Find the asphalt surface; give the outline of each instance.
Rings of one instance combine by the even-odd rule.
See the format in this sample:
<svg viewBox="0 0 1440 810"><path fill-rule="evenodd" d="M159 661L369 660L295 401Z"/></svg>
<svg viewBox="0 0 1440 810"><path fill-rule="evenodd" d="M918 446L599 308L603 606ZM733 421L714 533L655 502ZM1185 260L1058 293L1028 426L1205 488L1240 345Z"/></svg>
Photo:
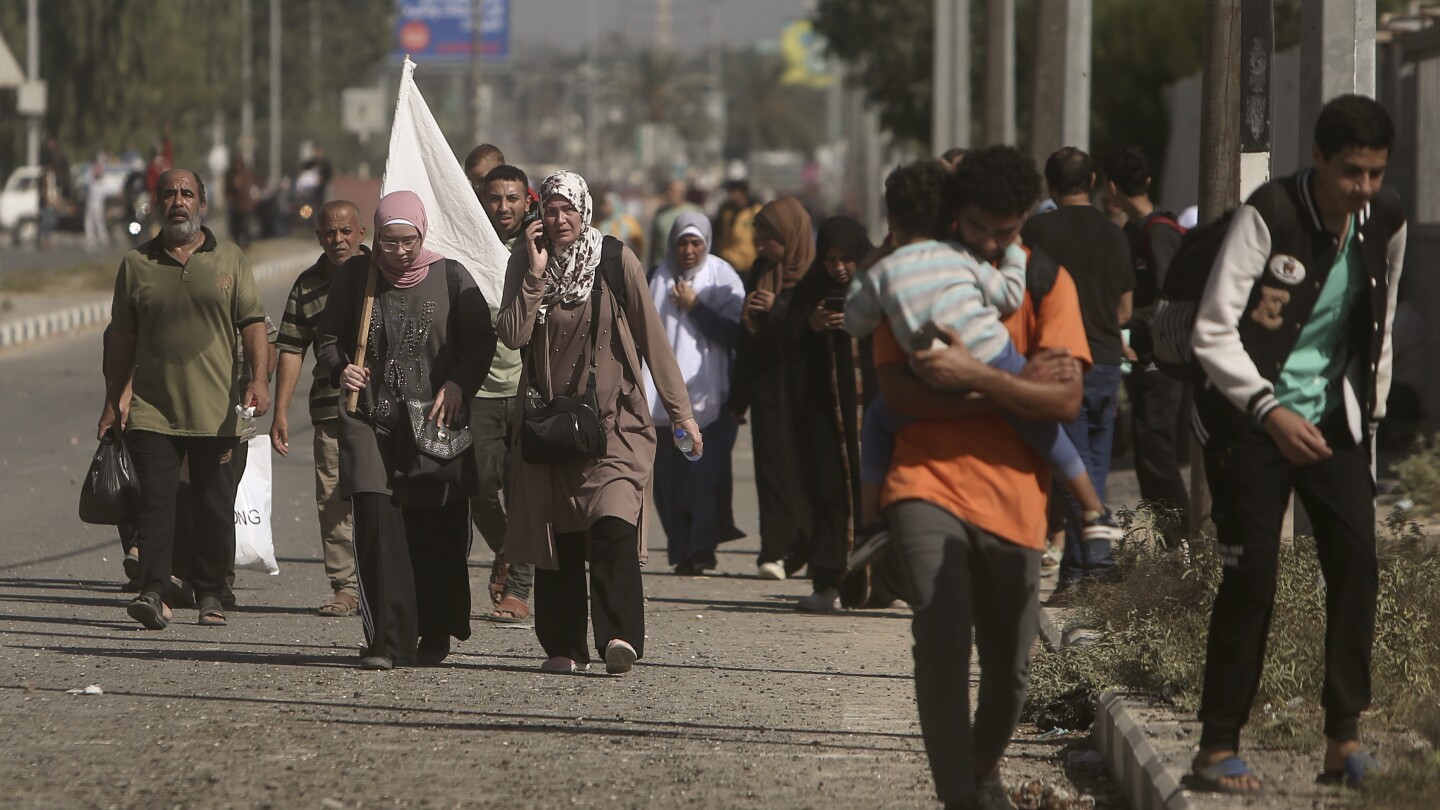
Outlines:
<svg viewBox="0 0 1440 810"><path fill-rule="evenodd" d="M356 668L361 620L316 618L312 611L327 595L312 497L310 431L301 393L290 410L292 456L274 459L274 528L281 573L240 572L229 627L199 628L194 610L179 610L167 631L146 632L124 614L118 536L112 527L82 525L75 515L79 482L88 466L101 399L99 332L92 331L0 353L0 648L0 779L7 806L29 808L673 807L937 807L919 735L911 676L908 611L901 609L817 616L794 612L793 600L809 592L808 581L765 582L753 578L757 515L745 433L737 450L736 513L749 538L722 546L718 577L677 577L664 565L663 536L656 526L647 576L648 654L629 675L545 676L532 626L483 622L490 553L480 541L471 560L475 633L439 668L365 672ZM1034 727L1021 727L1004 767L1010 781L1036 780L1095 791L1102 807L1121 806L1084 738L1037 739ZM267 286L267 304L279 313L286 285ZM66 694L95 684L103 695Z"/></svg>

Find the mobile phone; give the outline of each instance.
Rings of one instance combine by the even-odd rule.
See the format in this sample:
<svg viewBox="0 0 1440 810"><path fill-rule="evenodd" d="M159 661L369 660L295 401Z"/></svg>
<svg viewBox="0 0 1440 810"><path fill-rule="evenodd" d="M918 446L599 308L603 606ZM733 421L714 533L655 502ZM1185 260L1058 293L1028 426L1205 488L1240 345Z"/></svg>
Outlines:
<svg viewBox="0 0 1440 810"><path fill-rule="evenodd" d="M842 295L829 296L824 299L823 305L825 309L831 312L843 312L846 298Z"/></svg>
<svg viewBox="0 0 1440 810"><path fill-rule="evenodd" d="M931 321L919 328L911 338L911 349L915 351L944 348L948 343L944 336L939 332L938 327Z"/></svg>
<svg viewBox="0 0 1440 810"><path fill-rule="evenodd" d="M522 219L521 226L522 230L527 227L533 222L538 221L541 217L539 204L532 201L526 213Z"/></svg>

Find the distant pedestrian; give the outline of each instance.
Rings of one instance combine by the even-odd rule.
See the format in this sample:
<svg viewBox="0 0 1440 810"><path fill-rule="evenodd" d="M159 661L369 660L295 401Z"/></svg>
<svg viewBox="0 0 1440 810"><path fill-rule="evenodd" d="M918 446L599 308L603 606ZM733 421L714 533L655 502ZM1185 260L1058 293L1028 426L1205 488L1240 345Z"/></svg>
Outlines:
<svg viewBox="0 0 1440 810"><path fill-rule="evenodd" d="M729 410L742 425L747 411L750 415L761 540L756 573L761 579L782 580L805 566L808 555L809 506L802 485L800 446L793 430L798 404L797 381L804 371L795 349L801 329L808 329L804 317L790 317L796 287L811 269L815 254L810 215L796 198L787 195L765 205L755 217L758 257L747 278L747 294L742 315L743 331L732 376Z"/></svg>
<svg viewBox="0 0 1440 810"><path fill-rule="evenodd" d="M108 247L110 242L108 226L106 219L106 170L107 166L103 153L92 160L87 173L86 202L84 220L86 251L96 251Z"/></svg>
<svg viewBox="0 0 1440 810"><path fill-rule="evenodd" d="M662 188L660 204L654 216L647 240L649 253L646 266L657 266L664 258L666 251L666 240L676 218L682 213L700 211L699 207L687 199L687 185L683 180L675 179L666 183Z"/></svg>
<svg viewBox="0 0 1440 810"><path fill-rule="evenodd" d="M1099 498L1103 503L1111 460L1123 354L1120 329L1130 318L1135 280L1128 242L1123 231L1090 201L1096 180L1093 162L1088 154L1074 147L1064 147L1046 161L1045 176L1049 192L1059 207L1029 219L1022 234L1027 245L1045 251L1067 269L1076 287L1093 362L1085 372L1083 405L1077 418L1063 425L1080 454ZM1067 590L1085 580L1103 581L1113 574L1112 537L1082 534L1091 510L1065 494L1071 511L1054 599L1057 604L1068 598Z"/></svg>
<svg viewBox="0 0 1440 810"><path fill-rule="evenodd" d="M655 460L654 498L658 515L667 537L668 561L679 575L698 575L718 567L715 551L719 543L734 539L731 456L739 426L724 408L728 399L733 350L738 337L745 290L739 275L729 263L709 252L711 235L709 219L698 213L683 213L671 228L668 257L650 274L649 291L686 386L695 420L705 438L705 453L697 460L688 460L668 437L673 426L652 380L647 377L647 397L658 436Z"/></svg>
<svg viewBox="0 0 1440 810"><path fill-rule="evenodd" d="M495 556L489 580L489 594L493 607L488 619L503 623L515 623L530 618L529 600L534 577L533 565L509 562L503 550L508 521L507 501L511 494L510 480L513 473L511 417L521 378L522 364L520 353L497 342L495 354L485 381L470 405L470 423L479 480L477 493L471 500L471 521ZM513 255L536 203L532 203L527 174L517 167L502 163L488 171L480 200L498 236ZM492 318L498 318L498 301L491 309Z"/></svg>
<svg viewBox="0 0 1440 810"><path fill-rule="evenodd" d="M639 256L645 256L647 243L644 229L636 218L629 213L617 207L614 196L609 190L601 189L593 192L595 202L597 222L595 226L602 234L614 237L622 242Z"/></svg>
<svg viewBox="0 0 1440 810"><path fill-rule="evenodd" d="M712 249L741 273L748 273L757 256L754 241L754 218L762 206L751 198L748 184L744 179L728 180L725 185L725 198L716 215L713 228L716 235L716 244Z"/></svg>
<svg viewBox="0 0 1440 810"><path fill-rule="evenodd" d="M882 501L895 550L905 569L912 608L916 691L921 730L938 798L949 807L1011 807L999 767L1025 702L1031 649L1037 628L1039 560L1044 540L1046 491L1051 475L1043 460L991 406L1043 421L1060 421L1074 414L1082 398L1079 363L1089 360L1075 287L1063 268L1027 257L1025 301L1002 321L1009 340L1029 361L1019 377L978 362L961 342L909 354L888 323L875 331L875 359L880 388L899 413L916 419L900 430ZM998 264L1020 231L1040 185L1033 163L1012 147L991 147L970 153L957 169L953 179L961 243L980 261ZM980 662L979 699L971 711L972 641ZM990 402L978 409L964 392L978 391Z"/></svg>
<svg viewBox="0 0 1440 810"><path fill-rule="evenodd" d="M436 666L449 655L452 639L469 639L470 595L467 561L470 540L468 499L477 487L473 457L464 451L438 470L418 452L415 420L450 428L465 423L469 403L485 378L496 341L487 303L465 267L426 247L427 215L416 193L404 189L382 196L375 214L376 242L371 254L352 257L335 276L319 326L316 374L357 397L357 411L340 408L340 494L351 501L365 643L360 668L385 671L397 666ZM357 356L359 330L364 323L367 337L363 356ZM374 291L369 321L362 320L369 291Z"/></svg>
<svg viewBox="0 0 1440 810"><path fill-rule="evenodd" d="M300 273L290 290L277 342L279 352L274 415L270 434L273 447L283 458L289 454L288 408L299 381L306 350L317 344L320 318L325 309L332 283L348 259L368 253L364 240L366 232L357 206L347 200L326 202L315 216L316 235L323 252L315 264ZM313 444L316 501L325 570L332 595L316 609L319 616L344 617L359 613L359 597L350 502L340 496L339 410L342 391L326 377L314 377L311 382L308 398L308 409L314 433Z"/></svg>
<svg viewBox="0 0 1440 810"><path fill-rule="evenodd" d="M529 225L522 238L525 250L512 253L498 324L499 337L510 349L526 348L524 376L543 401L585 395L586 367L593 371L595 397L606 439L603 457L551 465L522 458L516 461L505 547L511 561L536 565L535 632L547 656L543 671L569 673L585 669L592 657L585 638L588 612L595 646L611 674L627 672L645 649L644 597L640 569L648 522L645 503L658 441L641 386L642 362L647 363L671 425L692 432L697 452L703 452L703 439L692 415L688 394L646 285L644 270L632 251L591 227L593 204L583 177L563 170L548 177L541 185L542 219ZM521 420L524 408L517 406L513 419Z"/></svg>
<svg viewBox="0 0 1440 810"><path fill-rule="evenodd" d="M840 581L861 526L860 449L862 412L877 393L872 372L871 340L853 338L844 330L844 299L859 265L874 248L863 225L850 217L836 216L823 221L818 230L815 255L811 269L796 287L789 317L803 322L803 327L787 331L798 340L793 352L800 362L795 381L798 392L791 428L797 440L801 462L803 496L809 507L807 562L812 583L812 593L795 603L798 610L823 613L840 609Z"/></svg>
<svg viewBox="0 0 1440 810"><path fill-rule="evenodd" d="M197 599L200 625L226 624L222 599L235 551L234 503L239 476L226 473L240 442L242 408L252 408L257 418L270 408L265 312L247 258L232 244L218 242L202 222L206 209L205 187L194 172L176 168L156 178L163 226L159 236L126 254L116 278L107 374L107 400L99 425L101 437L111 428L124 430L142 490L139 527L141 593L126 607L130 616L149 629L165 629L172 615L163 597L171 580L177 491L182 461L188 463L195 536L194 556L188 574ZM251 377L243 390L236 372L235 334L240 333ZM134 392L128 403L123 396L128 388Z"/></svg>
<svg viewBox="0 0 1440 810"><path fill-rule="evenodd" d="M1131 412L1133 454L1141 499L1155 506L1162 536L1172 548L1178 544L1188 523L1189 493L1180 469L1181 443L1187 441L1189 418L1182 410L1189 396L1186 383L1161 371L1154 363L1147 327L1184 231L1172 213L1156 208L1149 194L1151 179L1147 158L1138 146L1120 146L1107 153L1104 162L1109 197L1124 211L1128 220L1124 229L1130 244L1135 280L1131 323L1133 371L1124 378Z"/></svg>
<svg viewBox="0 0 1440 810"><path fill-rule="evenodd" d="M474 147L467 156L463 166L467 177L478 197L485 193L486 181L490 171L499 166L507 163L504 153L499 147L493 144L485 143Z"/></svg>
<svg viewBox="0 0 1440 810"><path fill-rule="evenodd" d="M1213 605L1199 718L1203 726L1193 768L1197 780L1216 791L1251 794L1261 791L1260 780L1237 753L1260 681L1275 594L1280 531L1293 493L1311 516L1325 593L1324 754L1322 781L1358 785L1377 764L1359 745L1359 714L1369 706L1378 585L1372 444L1374 427L1385 417L1392 367L1391 331L1408 227L1396 192L1382 188L1396 130L1385 109L1371 98L1345 94L1325 104L1314 127L1313 167L1265 184L1237 209L1213 267L1196 316L1193 351L1208 382L1196 395L1196 431L1203 441L1223 576Z"/></svg>
<svg viewBox="0 0 1440 810"><path fill-rule="evenodd" d="M224 191L230 238L243 249L247 249L252 239L252 218L260 196L255 173L249 166L242 155L237 153L233 157L224 179Z"/></svg>

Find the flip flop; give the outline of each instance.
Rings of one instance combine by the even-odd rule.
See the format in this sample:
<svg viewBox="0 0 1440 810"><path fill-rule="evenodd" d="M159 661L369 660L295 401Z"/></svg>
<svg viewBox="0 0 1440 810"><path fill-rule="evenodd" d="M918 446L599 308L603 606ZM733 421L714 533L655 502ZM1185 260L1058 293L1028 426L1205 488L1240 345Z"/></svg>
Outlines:
<svg viewBox="0 0 1440 810"><path fill-rule="evenodd" d="M1324 785L1337 785L1352 788L1360 788L1370 775L1385 772L1383 764L1368 751L1357 751L1347 756L1342 769L1324 771L1317 776L1316 783Z"/></svg>
<svg viewBox="0 0 1440 810"><path fill-rule="evenodd" d="M199 599L197 624L201 626L214 627L225 626L227 621L221 601L217 596L207 595Z"/></svg>
<svg viewBox="0 0 1440 810"><path fill-rule="evenodd" d="M127 606L127 614L149 630L164 630L168 625L169 621L164 614L164 605L156 594L146 592L139 595L129 602Z"/></svg>
<svg viewBox="0 0 1440 810"><path fill-rule="evenodd" d="M359 614L359 603L356 595L344 591L335 593L329 601L317 609L317 615L324 617L350 617Z"/></svg>
<svg viewBox="0 0 1440 810"><path fill-rule="evenodd" d="M1263 793L1263 789L1252 790L1222 783L1221 778L1235 778L1249 776L1258 779L1258 775L1253 772L1246 762L1237 755L1233 755L1197 772L1193 772L1186 777L1186 786L1193 790L1238 795L1258 795Z"/></svg>

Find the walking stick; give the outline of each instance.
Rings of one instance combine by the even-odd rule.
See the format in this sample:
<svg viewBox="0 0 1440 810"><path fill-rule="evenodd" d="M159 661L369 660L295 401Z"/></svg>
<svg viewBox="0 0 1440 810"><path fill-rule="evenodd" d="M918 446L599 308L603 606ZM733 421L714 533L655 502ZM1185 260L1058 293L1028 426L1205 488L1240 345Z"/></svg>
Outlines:
<svg viewBox="0 0 1440 810"><path fill-rule="evenodd" d="M368 336L370 323L372 318L377 275L376 260L372 258L368 271L364 297L353 363L363 366L366 352L368 348ZM348 413L356 413L358 409L359 391L348 392L346 409Z"/></svg>

